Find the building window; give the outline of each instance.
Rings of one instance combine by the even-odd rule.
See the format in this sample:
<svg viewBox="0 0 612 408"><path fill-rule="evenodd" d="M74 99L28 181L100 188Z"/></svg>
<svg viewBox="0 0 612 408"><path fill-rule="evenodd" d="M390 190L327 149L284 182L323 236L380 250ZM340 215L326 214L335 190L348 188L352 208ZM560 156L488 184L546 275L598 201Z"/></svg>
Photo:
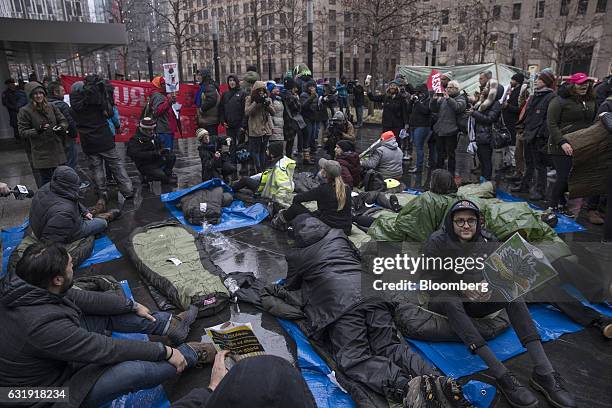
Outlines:
<svg viewBox="0 0 612 408"><path fill-rule="evenodd" d="M491 38L490 40L491 46L494 50L495 49L498 41L498 34L496 33L492 34L491 33Z"/></svg>
<svg viewBox="0 0 612 408"><path fill-rule="evenodd" d="M441 37L440 40L440 51L442 52L446 52L447 50L447 37Z"/></svg>
<svg viewBox="0 0 612 408"><path fill-rule="evenodd" d="M336 58L334 57L330 57L328 63L330 73L331 72L335 72L336 70Z"/></svg>
<svg viewBox="0 0 612 408"><path fill-rule="evenodd" d="M351 72L351 61L349 57L345 57L344 60L344 67L343 67L345 71Z"/></svg>
<svg viewBox="0 0 612 408"><path fill-rule="evenodd" d="M329 36L332 37L336 37L336 32L337 32L335 24L334 26L330 26L329 29Z"/></svg>
<svg viewBox="0 0 612 408"><path fill-rule="evenodd" d="M329 47L329 51L335 51L336 49L336 42L334 41L330 41L328 44Z"/></svg>
<svg viewBox="0 0 612 408"><path fill-rule="evenodd" d="M466 47L466 43L464 35L460 34L458 37L457 42L457 50L460 51L464 51Z"/></svg>
<svg viewBox="0 0 612 408"><path fill-rule="evenodd" d="M334 10L329 10L328 17L329 21L336 21L336 11Z"/></svg>
<svg viewBox="0 0 612 408"><path fill-rule="evenodd" d="M336 0L329 0L329 5L336 5Z"/></svg>
<svg viewBox="0 0 612 408"><path fill-rule="evenodd" d="M510 50L513 50L515 48L516 34L512 33L509 37L509 42L508 46Z"/></svg>
<svg viewBox="0 0 612 408"><path fill-rule="evenodd" d="M519 20L521 15L521 3L514 3L513 6L512 16L512 20Z"/></svg>
<svg viewBox="0 0 612 408"><path fill-rule="evenodd" d="M539 32L533 32L532 37L531 48L534 49L539 49L540 43L540 39L541 33Z"/></svg>
<svg viewBox="0 0 612 408"><path fill-rule="evenodd" d="M494 20L495 19L499 19L501 15L501 6L499 5L495 5L493 8L493 12L492 12Z"/></svg>
<svg viewBox="0 0 612 408"><path fill-rule="evenodd" d="M367 58L365 59L364 60L364 71L369 72L371 67L370 60L371 59Z"/></svg>
<svg viewBox="0 0 612 408"><path fill-rule="evenodd" d="M465 23L467 20L467 11L464 9L463 9L459 11L459 23Z"/></svg>
<svg viewBox="0 0 612 408"><path fill-rule="evenodd" d="M411 37L409 41L409 51L411 52L415 52L416 48L416 39L413 37Z"/></svg>
<svg viewBox="0 0 612 408"><path fill-rule="evenodd" d="M569 8L570 0L561 0L560 11L560 15L563 16L567 16L569 13Z"/></svg>
<svg viewBox="0 0 612 408"><path fill-rule="evenodd" d="M442 11L441 24L444 25L445 25L449 24L449 10L447 9L443 10Z"/></svg>
<svg viewBox="0 0 612 408"><path fill-rule="evenodd" d="M542 18L544 17L545 5L545 1L538 1L536 9L536 18Z"/></svg>
<svg viewBox="0 0 612 408"><path fill-rule="evenodd" d="M420 51L422 52L426 52L427 46L427 41L425 40L421 40L421 47Z"/></svg>
<svg viewBox="0 0 612 408"><path fill-rule="evenodd" d="M590 0L579 0L578 3L577 14L580 15L585 15L587 12L589 1Z"/></svg>
<svg viewBox="0 0 612 408"><path fill-rule="evenodd" d="M596 13L606 13L607 9L607 0L598 0L597 3L596 9Z"/></svg>

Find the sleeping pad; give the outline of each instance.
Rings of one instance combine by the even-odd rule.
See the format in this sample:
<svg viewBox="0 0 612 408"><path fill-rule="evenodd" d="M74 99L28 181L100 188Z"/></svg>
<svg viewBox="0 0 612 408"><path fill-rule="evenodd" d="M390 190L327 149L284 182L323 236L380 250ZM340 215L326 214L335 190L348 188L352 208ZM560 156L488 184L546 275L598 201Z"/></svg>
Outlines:
<svg viewBox="0 0 612 408"><path fill-rule="evenodd" d="M218 224L220 221L222 208L230 205L233 200L233 196L229 193L224 191L223 186L219 186L209 189L198 189L182 197L176 205L183 213L186 220L193 225L200 225L205 221L211 224Z"/></svg>
<svg viewBox="0 0 612 408"><path fill-rule="evenodd" d="M128 255L145 281L151 285L175 306L180 309L185 310L192 304L199 308L199 316L208 316L216 314L228 304L229 294L220 277L213 274L203 266L202 258L205 254L204 249L196 234L176 220L167 221L152 223L133 231L129 238L128 247Z"/></svg>

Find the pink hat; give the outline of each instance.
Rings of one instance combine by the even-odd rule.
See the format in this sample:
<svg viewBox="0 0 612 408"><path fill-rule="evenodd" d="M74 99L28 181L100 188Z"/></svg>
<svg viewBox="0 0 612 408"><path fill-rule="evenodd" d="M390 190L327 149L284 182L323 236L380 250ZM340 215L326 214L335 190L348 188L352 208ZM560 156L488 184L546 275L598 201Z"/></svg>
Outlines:
<svg viewBox="0 0 612 408"><path fill-rule="evenodd" d="M589 80L591 80L591 78L589 78L587 74L583 73L576 73L569 77L568 82L572 83L573 84L581 84Z"/></svg>

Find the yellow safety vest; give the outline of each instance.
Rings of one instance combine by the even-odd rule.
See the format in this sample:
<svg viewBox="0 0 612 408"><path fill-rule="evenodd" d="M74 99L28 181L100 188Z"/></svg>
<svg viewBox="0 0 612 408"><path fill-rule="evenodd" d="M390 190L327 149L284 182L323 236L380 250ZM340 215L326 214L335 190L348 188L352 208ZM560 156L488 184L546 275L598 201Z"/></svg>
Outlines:
<svg viewBox="0 0 612 408"><path fill-rule="evenodd" d="M285 156L283 156L274 166L265 170L262 174L259 186L257 193L261 195L261 197L271 199L282 204L290 205L294 189L294 183L293 176L296 165L295 161Z"/></svg>

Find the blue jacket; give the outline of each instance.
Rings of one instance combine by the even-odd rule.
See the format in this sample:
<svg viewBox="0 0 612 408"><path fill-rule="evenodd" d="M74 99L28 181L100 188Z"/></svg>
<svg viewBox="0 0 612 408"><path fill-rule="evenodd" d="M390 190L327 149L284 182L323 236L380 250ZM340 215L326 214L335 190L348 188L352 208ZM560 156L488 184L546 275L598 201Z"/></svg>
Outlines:
<svg viewBox="0 0 612 408"><path fill-rule="evenodd" d="M121 124L118 109L116 106L113 106L113 116L107 119L112 135L115 136L118 129L119 130L121 126Z"/></svg>

